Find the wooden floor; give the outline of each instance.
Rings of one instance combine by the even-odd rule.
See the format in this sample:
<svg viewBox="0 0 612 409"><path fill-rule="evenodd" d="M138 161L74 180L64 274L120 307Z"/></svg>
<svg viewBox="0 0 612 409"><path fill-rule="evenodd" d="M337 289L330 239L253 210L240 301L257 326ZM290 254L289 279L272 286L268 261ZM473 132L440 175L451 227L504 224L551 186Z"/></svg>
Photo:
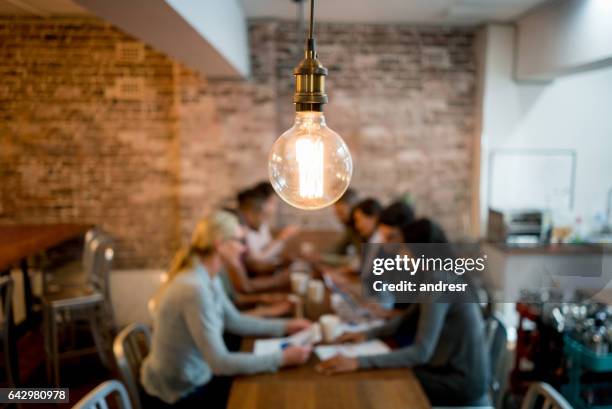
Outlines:
<svg viewBox="0 0 612 409"><path fill-rule="evenodd" d="M62 361L61 386L70 388L70 404L27 404L27 409L52 408L71 408L79 399L104 380L111 379L112 375L102 366L96 354L82 358ZM27 333L19 340L18 345L22 386L33 387L48 387L46 375L45 358L42 332L38 328Z"/></svg>

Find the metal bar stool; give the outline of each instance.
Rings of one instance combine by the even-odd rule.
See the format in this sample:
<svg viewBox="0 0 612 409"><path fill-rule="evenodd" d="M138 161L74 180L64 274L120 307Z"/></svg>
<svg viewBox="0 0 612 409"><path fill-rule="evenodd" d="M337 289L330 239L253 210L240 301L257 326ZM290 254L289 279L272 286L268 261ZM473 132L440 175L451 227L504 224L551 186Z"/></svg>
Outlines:
<svg viewBox="0 0 612 409"><path fill-rule="evenodd" d="M1 308L0 335L2 346L2 355L4 359L5 378L4 383L10 387L15 387L19 382L19 366L18 357L16 351L16 341L14 331L14 327L12 306L14 282L10 276L4 276L0 278L0 294Z"/></svg>
<svg viewBox="0 0 612 409"><path fill-rule="evenodd" d="M87 231L84 237L81 259L50 269L46 269L43 278L43 292L45 294L59 291L67 287L77 287L85 285L91 282L92 277L94 274L95 255L94 248L96 242L113 240L112 238L99 227L93 227Z"/></svg>
<svg viewBox="0 0 612 409"><path fill-rule="evenodd" d="M107 298L109 277L114 256L114 249L109 239L96 238L92 241L93 251L93 272L90 283L86 286L80 287L69 287L43 296L45 347L47 358L47 372L50 382L54 385L59 387L60 379L60 359L97 352L104 366L111 367L109 359L112 339L112 324L108 325L109 319L108 314L111 309ZM60 353L60 335L59 330L69 324L74 328L75 323L83 321L87 322L92 335L95 347L75 350Z"/></svg>

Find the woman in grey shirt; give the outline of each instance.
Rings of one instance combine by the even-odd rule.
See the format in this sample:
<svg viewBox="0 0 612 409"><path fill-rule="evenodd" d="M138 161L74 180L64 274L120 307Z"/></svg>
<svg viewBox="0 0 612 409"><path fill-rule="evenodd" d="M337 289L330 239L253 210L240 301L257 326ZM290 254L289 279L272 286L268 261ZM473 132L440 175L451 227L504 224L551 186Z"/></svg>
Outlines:
<svg viewBox="0 0 612 409"><path fill-rule="evenodd" d="M141 367L141 383L147 395L144 407L190 407L205 403L206 407L224 407L230 382L224 382L222 376L275 371L280 367L304 363L309 356L310 348L293 346L281 351L263 355L229 352L223 340L224 331L240 335L267 335L276 336L296 332L309 326L310 322L306 320L268 320L249 317L239 313L228 298L217 275L226 261L234 259L244 250L241 228L236 217L227 212L217 212L212 216L199 222L193 235L190 247L177 254L166 283L154 299L155 309L154 329L151 350Z"/></svg>
<svg viewBox="0 0 612 409"><path fill-rule="evenodd" d="M394 368L405 367L414 368L415 374L433 406L490 406L487 395L487 388L489 380L489 367L484 334L484 323L479 304L475 302L439 302L431 300L419 304L413 304L405 313L389 322L384 326L368 333L354 334L343 337L343 341L362 341L367 338L395 336L397 340L414 334L414 341L410 344L386 354L353 358L338 356L320 364L319 369L328 374L374 368ZM446 243L442 230L426 218L413 223L403 223L402 206L396 203L392 206L392 211L385 210L380 219L379 233L385 243ZM414 330L416 317L416 335Z"/></svg>

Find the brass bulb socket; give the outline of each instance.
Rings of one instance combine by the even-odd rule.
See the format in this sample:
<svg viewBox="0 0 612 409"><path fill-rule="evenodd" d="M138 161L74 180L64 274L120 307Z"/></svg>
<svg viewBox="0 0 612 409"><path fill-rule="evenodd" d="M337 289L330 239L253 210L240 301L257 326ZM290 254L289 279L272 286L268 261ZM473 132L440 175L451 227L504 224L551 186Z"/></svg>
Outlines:
<svg viewBox="0 0 612 409"><path fill-rule="evenodd" d="M316 52L314 49L314 40L310 39L305 53L305 57L294 70L295 82L295 91L293 101L296 106L296 111L300 112L305 111L322 111L322 105L328 103L328 98L325 89L325 77L328 73L327 69L323 66L317 58Z"/></svg>

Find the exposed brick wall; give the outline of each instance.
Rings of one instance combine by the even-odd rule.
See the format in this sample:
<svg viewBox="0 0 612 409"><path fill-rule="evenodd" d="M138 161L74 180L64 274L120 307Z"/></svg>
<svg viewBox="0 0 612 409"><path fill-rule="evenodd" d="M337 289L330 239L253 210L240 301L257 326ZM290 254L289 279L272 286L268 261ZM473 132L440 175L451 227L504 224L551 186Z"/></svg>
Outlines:
<svg viewBox="0 0 612 409"><path fill-rule="evenodd" d="M119 238L119 261L124 267L165 266L182 238L187 237L196 219L218 205L228 201L237 189L267 177L267 152L276 137L292 124L292 69L301 55L301 46L296 43L295 23L272 21L252 21L250 26L253 72L252 81L209 81L148 47L137 61L123 61L116 47L135 40L95 18L62 19L0 18L0 222L41 222L76 221L100 223ZM471 152L469 143L473 133L475 68L472 30L369 25L318 24L319 57L329 69L328 88L330 103L325 110L329 125L343 136L353 154L355 169L353 185L362 192L387 200L408 190L414 196L418 212L438 219L454 237L464 234L469 205ZM307 213L283 208L280 223L298 221L311 226L328 226L333 217L330 210ZM116 93L117 79L135 79L142 87L137 97L124 98Z"/></svg>
<svg viewBox="0 0 612 409"><path fill-rule="evenodd" d="M121 265L165 265L178 237L178 211L176 189L177 146L173 125L175 121L173 62L163 55L147 48L142 62L122 63L116 55L116 44L134 40L96 18L60 18L44 19L19 17L0 19L0 175L2 196L0 222L41 223L66 222L90 222L100 224L118 238L118 257ZM116 79L133 77L144 81L143 95L133 101L112 96Z"/></svg>

